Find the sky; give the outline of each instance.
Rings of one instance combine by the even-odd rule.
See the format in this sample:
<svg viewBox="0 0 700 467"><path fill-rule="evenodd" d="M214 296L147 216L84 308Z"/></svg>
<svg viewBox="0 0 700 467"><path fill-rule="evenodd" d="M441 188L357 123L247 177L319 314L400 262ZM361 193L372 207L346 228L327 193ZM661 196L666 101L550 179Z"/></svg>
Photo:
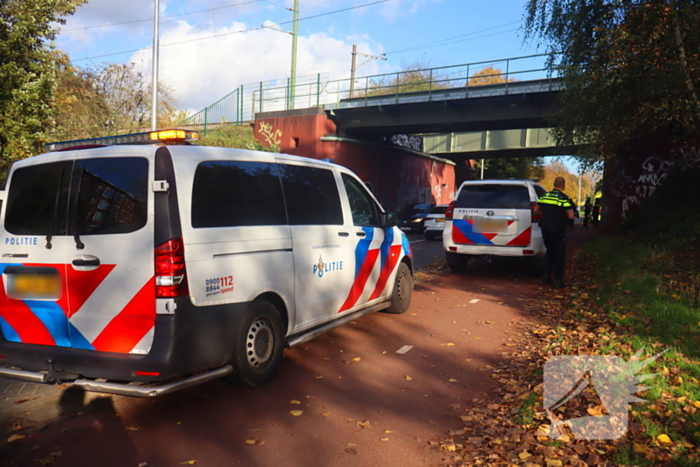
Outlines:
<svg viewBox="0 0 700 467"><path fill-rule="evenodd" d="M357 77L402 70L416 64L430 68L523 56L544 52L533 43L524 44L521 27L526 0L492 0L488 1L454 0L299 0L297 76L301 77L323 73L323 81L350 77L352 44L357 44L359 53L376 56L386 55L387 61L357 55ZM173 88L179 108L195 111L209 105L241 85L289 77L291 70L293 0L160 0L160 52L159 79ZM55 46L69 54L74 64L82 67L99 66L107 62L122 63L133 62L150 74L152 57L154 2L142 0L92 0L77 9L62 27Z"/></svg>

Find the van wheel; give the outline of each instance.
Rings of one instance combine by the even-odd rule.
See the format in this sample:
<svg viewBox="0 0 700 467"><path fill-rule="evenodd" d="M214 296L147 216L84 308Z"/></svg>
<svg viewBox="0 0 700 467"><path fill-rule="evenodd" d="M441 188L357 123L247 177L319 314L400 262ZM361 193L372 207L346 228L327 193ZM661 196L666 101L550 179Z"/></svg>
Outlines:
<svg viewBox="0 0 700 467"><path fill-rule="evenodd" d="M284 348L283 341L284 337L283 324L279 311L273 304L265 300L260 300L252 303L236 323L234 334L234 349L230 361L233 367L233 372L226 377L228 381L234 384L251 387L259 387L271 381L276 373L281 363Z"/></svg>
<svg viewBox="0 0 700 467"><path fill-rule="evenodd" d="M448 264L449 268L451 272L456 274L465 272L467 268L469 258L465 255L446 252L446 260Z"/></svg>
<svg viewBox="0 0 700 467"><path fill-rule="evenodd" d="M429 232L425 232L425 237L427 241L431 241L435 239L436 238L436 234L433 232L427 231Z"/></svg>
<svg viewBox="0 0 700 467"><path fill-rule="evenodd" d="M402 314L406 312L410 305L414 284L412 275L408 266L402 262L398 268L390 302L390 307L384 310L387 313L398 314Z"/></svg>

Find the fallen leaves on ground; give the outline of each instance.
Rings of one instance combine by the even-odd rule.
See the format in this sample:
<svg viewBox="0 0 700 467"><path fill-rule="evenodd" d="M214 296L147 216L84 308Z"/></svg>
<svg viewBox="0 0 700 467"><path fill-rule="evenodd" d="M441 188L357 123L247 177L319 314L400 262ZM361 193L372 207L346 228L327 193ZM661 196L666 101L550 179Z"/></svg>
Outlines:
<svg viewBox="0 0 700 467"><path fill-rule="evenodd" d="M542 407L543 389L541 370L547 358L556 355L631 355L636 351L620 337L626 332L619 322L612 321L603 307L590 297L596 295L595 282L590 280L590 270L581 267L580 252L569 260L569 269L577 268L575 277L571 270L571 287L555 294L548 288L540 288L537 299L525 299L521 303L529 318L517 323L518 330L500 352L504 360L490 367L492 378L499 383L490 400L471 399L458 416L464 428L449 431L449 438L428 443L443 450L445 465L454 466L476 465L537 467L639 465L672 466L674 457L682 456L689 462L699 463L700 427L692 418L681 417L669 422L669 403L682 407L676 411L693 416L700 408L700 402L666 393L657 401L644 404L632 404L627 434L617 440L576 440L568 432L556 440L550 437L550 421ZM554 416L561 419L603 415L606 411L599 401L583 390L577 397L567 402L565 416L558 408ZM677 440L666 434L650 435L646 423L677 433L684 430L684 425L694 425L696 440ZM671 386L683 384L680 369L667 368L662 375ZM660 345L652 344L651 352L662 350ZM653 378L648 385L653 386Z"/></svg>

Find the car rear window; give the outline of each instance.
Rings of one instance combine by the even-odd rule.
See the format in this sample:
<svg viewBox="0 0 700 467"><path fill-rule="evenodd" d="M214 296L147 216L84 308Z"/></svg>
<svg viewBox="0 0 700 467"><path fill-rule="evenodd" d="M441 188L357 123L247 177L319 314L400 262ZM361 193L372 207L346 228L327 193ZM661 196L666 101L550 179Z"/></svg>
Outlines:
<svg viewBox="0 0 700 467"><path fill-rule="evenodd" d="M483 185L464 185L455 203L455 208L478 208L501 209L531 209L528 189L526 186L516 185L485 184Z"/></svg>
<svg viewBox="0 0 700 467"><path fill-rule="evenodd" d="M86 159L34 165L18 169L13 173L8 196L5 229L12 234L57 236L77 234L82 235L94 235L132 232L144 227L147 217L148 181L148 159L131 157L112 158Z"/></svg>

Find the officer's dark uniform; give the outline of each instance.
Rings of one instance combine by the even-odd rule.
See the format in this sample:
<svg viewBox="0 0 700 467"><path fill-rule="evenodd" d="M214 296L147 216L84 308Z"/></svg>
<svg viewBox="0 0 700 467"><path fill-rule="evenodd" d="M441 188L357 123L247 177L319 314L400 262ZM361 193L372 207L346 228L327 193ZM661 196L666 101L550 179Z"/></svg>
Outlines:
<svg viewBox="0 0 700 467"><path fill-rule="evenodd" d="M567 216L567 211L575 209L567 196L558 189L554 189L548 192L538 200L538 204L543 217L539 222L542 232L543 239L547 250L545 258L545 280L549 281L551 272L554 271L555 283L555 287L564 287L563 281L566 251L566 229L569 223Z"/></svg>

